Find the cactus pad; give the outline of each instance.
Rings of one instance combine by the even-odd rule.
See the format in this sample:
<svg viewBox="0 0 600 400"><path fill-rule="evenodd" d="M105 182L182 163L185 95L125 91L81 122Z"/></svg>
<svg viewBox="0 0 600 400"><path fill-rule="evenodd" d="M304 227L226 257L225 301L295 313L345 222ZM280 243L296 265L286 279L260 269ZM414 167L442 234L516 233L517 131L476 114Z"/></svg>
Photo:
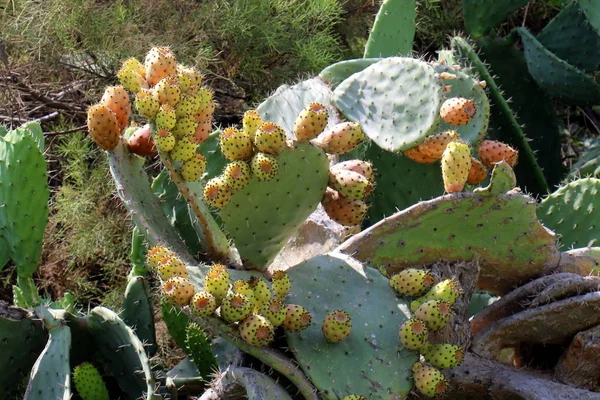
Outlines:
<svg viewBox="0 0 600 400"><path fill-rule="evenodd" d="M491 30L504 21L510 14L526 4L528 0L500 0L492 2L484 2L481 0L463 0L463 11L466 27L472 37L477 38L485 35Z"/></svg>
<svg viewBox="0 0 600 400"><path fill-rule="evenodd" d="M385 0L381 5L377 15L367 42L365 47L364 58L375 57L387 57L403 55L411 55L415 33L416 5L415 0Z"/></svg>
<svg viewBox="0 0 600 400"><path fill-rule="evenodd" d="M579 0L578 3L582 10L586 16L590 25L595 29L598 34L600 34L600 9L596 0Z"/></svg>
<svg viewBox="0 0 600 400"><path fill-rule="evenodd" d="M123 312L122 316L125 323L134 330L136 334L145 345L149 355L153 355L157 351L153 308L149 296L150 294L146 278L139 276L131 276L126 287L123 305Z"/></svg>
<svg viewBox="0 0 600 400"><path fill-rule="evenodd" d="M383 58L364 58L360 59L355 59L342 61L331 65L322 70L319 75L320 78L328 83L333 87L335 87L343 81L353 74L361 71L375 63L381 61Z"/></svg>

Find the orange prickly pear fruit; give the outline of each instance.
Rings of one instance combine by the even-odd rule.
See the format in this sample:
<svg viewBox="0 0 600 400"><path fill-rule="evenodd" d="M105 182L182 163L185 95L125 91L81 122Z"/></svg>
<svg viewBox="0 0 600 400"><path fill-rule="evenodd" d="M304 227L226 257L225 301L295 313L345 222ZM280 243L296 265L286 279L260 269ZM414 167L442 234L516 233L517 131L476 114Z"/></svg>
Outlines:
<svg viewBox="0 0 600 400"><path fill-rule="evenodd" d="M329 131L322 134L315 140L314 144L321 148L326 152L332 154L344 154L352 150L364 140L365 136L361 127L358 123L350 122L345 122L336 125Z"/></svg>
<svg viewBox="0 0 600 400"><path fill-rule="evenodd" d="M162 79L168 76L176 75L176 62L175 57L171 50L167 47L155 47L150 50L146 56L144 64L146 76L145 77L150 86L154 86Z"/></svg>
<svg viewBox="0 0 600 400"><path fill-rule="evenodd" d="M458 97L445 100L440 109L440 116L448 124L457 126L464 125L471 121L476 113L476 107L474 102L469 99Z"/></svg>
<svg viewBox="0 0 600 400"><path fill-rule="evenodd" d="M441 158L444 151L449 143L455 141L459 141L460 138L457 132L452 130L434 134L427 137L423 143L417 146L422 154L433 158L437 160Z"/></svg>
<svg viewBox="0 0 600 400"><path fill-rule="evenodd" d="M488 172L485 166L478 160L472 157L471 160L471 166L467 178L467 183L473 185L479 184L484 181L487 176Z"/></svg>
<svg viewBox="0 0 600 400"><path fill-rule="evenodd" d="M494 164L504 160L513 168L515 167L518 161L518 151L514 149L510 146L501 142L490 140L485 140L480 143L478 150L479 156L482 163L489 168L493 168Z"/></svg>
<svg viewBox="0 0 600 400"><path fill-rule="evenodd" d="M421 152L420 148L418 146L404 151L403 154L410 159L419 163L428 164L430 164L436 162L437 160L436 158L432 157Z"/></svg>
<svg viewBox="0 0 600 400"><path fill-rule="evenodd" d="M315 138L323 132L327 124L328 116L328 112L325 106L320 103L311 103L309 106L302 110L296 119L294 127L294 133L298 142L306 142Z"/></svg>
<svg viewBox="0 0 600 400"><path fill-rule="evenodd" d="M117 146L121 130L118 124L117 119L113 111L108 106L100 104L89 107L87 114L87 121L88 129L92 138L96 144L105 150L112 150Z"/></svg>
<svg viewBox="0 0 600 400"><path fill-rule="evenodd" d="M337 191L327 187L324 197L321 202L327 215L333 220L338 223L345 226L352 226L361 224L368 210L367 204L361 200L351 200L343 196Z"/></svg>
<svg viewBox="0 0 600 400"><path fill-rule="evenodd" d="M115 115L121 132L127 127L129 118L131 113L131 108L128 93L122 86L112 86L106 88L100 103L105 105L111 109Z"/></svg>

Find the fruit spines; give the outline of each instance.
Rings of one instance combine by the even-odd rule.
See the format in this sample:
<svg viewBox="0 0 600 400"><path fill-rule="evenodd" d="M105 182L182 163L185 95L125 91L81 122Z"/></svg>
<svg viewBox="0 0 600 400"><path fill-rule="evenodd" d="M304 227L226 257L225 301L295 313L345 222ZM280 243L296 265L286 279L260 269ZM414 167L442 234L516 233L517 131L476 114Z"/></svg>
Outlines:
<svg viewBox="0 0 600 400"><path fill-rule="evenodd" d="M74 385L78 393L82 400L109 400L109 395L105 384L98 370L89 362L82 363L74 369L73 376Z"/></svg>
<svg viewBox="0 0 600 400"><path fill-rule="evenodd" d="M414 364L412 368L415 385L418 391L426 396L431 398L437 395L445 393L448 383L444 375L439 370L433 367L419 362Z"/></svg>
<svg viewBox="0 0 600 400"><path fill-rule="evenodd" d="M240 335L244 341L253 346L260 347L265 346L272 342L274 338L274 327L268 319L263 316L255 314L252 314L239 323L239 329Z"/></svg>
<svg viewBox="0 0 600 400"><path fill-rule="evenodd" d="M426 293L436 282L435 278L430 271L410 268L402 271L394 275L390 278L390 286L399 294L403 296L420 296Z"/></svg>
<svg viewBox="0 0 600 400"><path fill-rule="evenodd" d="M467 144L458 142L450 142L447 146L442 156L442 175L446 192L451 193L462 191L466 182L471 166L471 158L469 146Z"/></svg>
<svg viewBox="0 0 600 400"><path fill-rule="evenodd" d="M344 340L351 334L352 322L349 314L343 310L336 310L327 314L322 325L322 333L327 341L333 343L338 343Z"/></svg>
<svg viewBox="0 0 600 400"><path fill-rule="evenodd" d="M412 318L405 321L401 326L399 330L399 340L404 347L411 350L418 350L426 344L428 338L429 332L424 321L414 318Z"/></svg>
<svg viewBox="0 0 600 400"><path fill-rule="evenodd" d="M119 140L120 128L118 124L117 119L113 111L107 106L102 104L98 104L90 107L87 112L87 122L89 133L96 144L104 150L113 150L117 145Z"/></svg>
<svg viewBox="0 0 600 400"><path fill-rule="evenodd" d="M314 102L302 110L295 120L294 129L295 138L300 142L306 142L315 138L323 132L327 124L328 116L328 112L326 108L323 104Z"/></svg>
<svg viewBox="0 0 600 400"><path fill-rule="evenodd" d="M460 97L456 97L445 100L440 109L440 116L447 124L458 126L464 125L470 122L477 112L475 104L472 100Z"/></svg>
<svg viewBox="0 0 600 400"><path fill-rule="evenodd" d="M326 152L332 154L344 154L352 150L366 138L361 127L358 123L350 122L344 122L334 126L331 130L323 133L315 140L314 144L321 148Z"/></svg>

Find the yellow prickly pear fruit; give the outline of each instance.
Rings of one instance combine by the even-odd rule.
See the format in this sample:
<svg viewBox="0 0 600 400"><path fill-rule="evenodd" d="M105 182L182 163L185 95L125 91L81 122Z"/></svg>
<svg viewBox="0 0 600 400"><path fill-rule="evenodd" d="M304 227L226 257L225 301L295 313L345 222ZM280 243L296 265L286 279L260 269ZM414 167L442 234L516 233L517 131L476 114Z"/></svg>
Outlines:
<svg viewBox="0 0 600 400"><path fill-rule="evenodd" d="M176 143L176 140L173 134L168 130L164 128L158 128L156 135L155 143L158 148L162 151L169 152L173 149Z"/></svg>
<svg viewBox="0 0 600 400"><path fill-rule="evenodd" d="M228 164L227 164L223 172L223 176L228 186L235 190L239 190L243 188L249 184L251 177L251 173L250 166L246 162L242 161L234 161Z"/></svg>
<svg viewBox="0 0 600 400"><path fill-rule="evenodd" d="M175 112L173 107L167 104L162 104L156 116L155 121L158 128L164 128L168 130L172 130L175 126L177 122Z"/></svg>
<svg viewBox="0 0 600 400"><path fill-rule="evenodd" d="M182 178L186 181L194 181L199 179L203 174L206 168L207 163L205 158L202 154L196 153L194 157L188 160L184 161L181 170L181 174Z"/></svg>
<svg viewBox="0 0 600 400"><path fill-rule="evenodd" d="M450 306L454 304L456 300L460 295L462 290L458 282L453 279L446 279L436 284L423 296L411 302L410 307L411 311L414 312L424 303L430 300L439 300L447 302Z"/></svg>
<svg viewBox="0 0 600 400"><path fill-rule="evenodd" d="M243 294L239 293L229 293L223 300L221 304L221 317L227 321L232 323L237 322L244 319L251 314L252 310L252 306L250 302L247 297Z"/></svg>
<svg viewBox="0 0 600 400"><path fill-rule="evenodd" d="M113 111L108 106L100 104L89 107L87 114L87 122L89 133L96 144L104 150L113 150L117 145L119 140L120 128L118 124L117 119Z"/></svg>
<svg viewBox="0 0 600 400"><path fill-rule="evenodd" d="M244 132L232 127L223 130L220 136L220 146L222 154L228 159L232 161L249 159L253 155L252 143L249 136Z"/></svg>
<svg viewBox="0 0 600 400"><path fill-rule="evenodd" d="M144 77L145 75L140 74L137 70L123 64L123 65L117 74L117 77L126 90L135 93L139 91L143 88L147 88L148 85Z"/></svg>
<svg viewBox="0 0 600 400"><path fill-rule="evenodd" d="M281 300L275 298L271 298L262 304L259 314L264 316L275 326L280 326L284 322L286 315L286 307Z"/></svg>
<svg viewBox="0 0 600 400"><path fill-rule="evenodd" d="M196 315L202 317L208 317L213 314L217 307L217 303L215 298L209 291L204 290L195 293L190 302L190 310Z"/></svg>
<svg viewBox="0 0 600 400"><path fill-rule="evenodd" d="M203 79L202 74L192 67L188 67L180 64L178 64L176 68L177 72L177 80L179 84L180 88L182 92L186 92L192 87L201 85Z"/></svg>
<svg viewBox="0 0 600 400"><path fill-rule="evenodd" d="M176 123L172 130L172 131L176 138L180 139L181 138L194 135L196 127L198 123L189 117L179 117L176 121Z"/></svg>
<svg viewBox="0 0 600 400"><path fill-rule="evenodd" d="M459 346L451 344L427 344L419 351L424 357L426 361L435 367L442 369L452 368L461 364L464 356L464 351Z"/></svg>
<svg viewBox="0 0 600 400"><path fill-rule="evenodd" d="M345 122L336 125L329 131L322 134L316 139L314 143L328 153L333 154L344 154L352 150L366 138L362 129L358 123L350 122Z"/></svg>
<svg viewBox="0 0 600 400"><path fill-rule="evenodd" d="M276 158L271 155L263 153L257 153L253 158L251 162L251 166L252 174L260 181L267 181L273 179L277 174L279 170L279 165Z"/></svg>
<svg viewBox="0 0 600 400"><path fill-rule="evenodd" d="M253 140L257 130L264 122L263 120L256 110L249 110L244 113L243 120L243 131Z"/></svg>
<svg viewBox="0 0 600 400"><path fill-rule="evenodd" d="M282 325L286 330L293 331L301 331L307 328L311 325L312 321L312 315L303 307L299 305L292 304L288 304L286 308L286 316Z"/></svg>
<svg viewBox="0 0 600 400"><path fill-rule="evenodd" d="M286 272L280 270L274 272L272 276L272 288L274 295L274 297L282 301L285 299L291 289L291 282Z"/></svg>
<svg viewBox="0 0 600 400"><path fill-rule="evenodd" d="M162 259L169 257L174 257L174 253L167 248L159 245L160 246L155 246L148 251L147 256L147 262L152 268L157 268Z"/></svg>
<svg viewBox="0 0 600 400"><path fill-rule="evenodd" d="M105 105L111 109L115 115L121 132L127 127L129 118L131 113L131 108L128 93L122 86L111 86L106 88L100 103Z"/></svg>
<svg viewBox="0 0 600 400"><path fill-rule="evenodd" d="M415 318L410 319L405 321L400 328L399 333L399 339L402 345L408 349L413 350L418 350L426 344L429 334L425 322Z"/></svg>
<svg viewBox="0 0 600 400"><path fill-rule="evenodd" d="M309 106L302 110L296 119L294 126L294 133L298 142L306 142L315 138L323 132L327 124L328 116L328 112L325 106L320 103L311 103Z"/></svg>
<svg viewBox="0 0 600 400"><path fill-rule="evenodd" d="M244 341L253 346L260 347L265 346L272 342L274 338L274 327L268 319L260 315L252 314L242 321L239 325L239 331L240 335Z"/></svg>
<svg viewBox="0 0 600 400"><path fill-rule="evenodd" d="M433 367L425 365L421 363L416 363L412 368L415 385L418 391L426 396L431 398L441 394L445 393L448 383L443 374L437 369Z"/></svg>
<svg viewBox="0 0 600 400"><path fill-rule="evenodd" d="M206 290L210 292L216 299L218 304L220 304L222 300L227 294L230 282L230 277L228 272L225 266L221 264L214 264L210 269L205 279L205 284Z"/></svg>
<svg viewBox="0 0 600 400"><path fill-rule="evenodd" d="M180 99L181 95L181 91L178 85L176 80L172 77L164 77L153 89L153 94L156 99L161 105L168 104L173 107L176 107Z"/></svg>
<svg viewBox="0 0 600 400"><path fill-rule="evenodd" d="M156 85L159 81L168 76L176 75L176 62L175 57L171 50L167 47L155 47L150 50L146 56L144 66L146 75L145 77L150 86Z"/></svg>
<svg viewBox="0 0 600 400"><path fill-rule="evenodd" d="M154 119L160 108L160 104L158 102L154 97L151 90L146 89L142 89L136 94L135 103L136 108L141 115L146 118L150 119Z"/></svg>
<svg viewBox="0 0 600 400"><path fill-rule="evenodd" d="M157 266L156 270L161 279L164 281L176 276L187 278L188 276L187 270L185 264L175 256L168 256L160 260Z"/></svg>
<svg viewBox="0 0 600 400"><path fill-rule="evenodd" d="M254 138L254 143L258 150L264 153L271 154L279 154L286 146L286 134L283 128L277 124L270 122L266 122L257 129Z"/></svg>
<svg viewBox="0 0 600 400"><path fill-rule="evenodd" d="M189 136L186 136L177 140L173 149L171 150L170 155L173 161L186 161L191 159L195 156L197 148L197 144L193 142Z"/></svg>
<svg viewBox="0 0 600 400"><path fill-rule="evenodd" d="M345 310L337 310L329 313L325 318L322 327L322 331L327 341L333 343L338 343L342 341L350 335L352 327L352 324L350 316Z"/></svg>
<svg viewBox="0 0 600 400"><path fill-rule="evenodd" d="M442 175L446 192L451 193L462 191L467 179L471 165L471 159L470 150L468 145L460 142L450 142L447 146L442 156Z"/></svg>
<svg viewBox="0 0 600 400"><path fill-rule="evenodd" d="M176 276L169 279L163 284L162 288L162 292L165 298L175 305L180 307L188 305L194 294L194 288L192 284L185 278L180 276Z"/></svg>
<svg viewBox="0 0 600 400"><path fill-rule="evenodd" d="M232 189L228 186L224 177L221 176L210 179L206 184L203 190L203 197L205 202L209 205L216 208L221 208L225 206L231 199L233 195Z"/></svg>
<svg viewBox="0 0 600 400"><path fill-rule="evenodd" d="M390 286L399 294L403 296L421 296L431 288L436 282L435 278L431 272L426 270L409 268L402 271L394 275L390 279Z"/></svg>

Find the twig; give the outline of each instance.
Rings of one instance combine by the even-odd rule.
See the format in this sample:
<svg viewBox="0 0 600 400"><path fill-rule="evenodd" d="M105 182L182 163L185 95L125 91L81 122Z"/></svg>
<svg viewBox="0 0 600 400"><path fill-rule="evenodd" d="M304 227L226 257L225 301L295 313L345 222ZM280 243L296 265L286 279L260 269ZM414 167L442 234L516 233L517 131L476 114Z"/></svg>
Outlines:
<svg viewBox="0 0 600 400"><path fill-rule="evenodd" d="M55 136L59 135L72 133L80 131L83 131L87 129L87 125L83 125L78 127L66 130L60 131L45 132L44 135L47 136Z"/></svg>

